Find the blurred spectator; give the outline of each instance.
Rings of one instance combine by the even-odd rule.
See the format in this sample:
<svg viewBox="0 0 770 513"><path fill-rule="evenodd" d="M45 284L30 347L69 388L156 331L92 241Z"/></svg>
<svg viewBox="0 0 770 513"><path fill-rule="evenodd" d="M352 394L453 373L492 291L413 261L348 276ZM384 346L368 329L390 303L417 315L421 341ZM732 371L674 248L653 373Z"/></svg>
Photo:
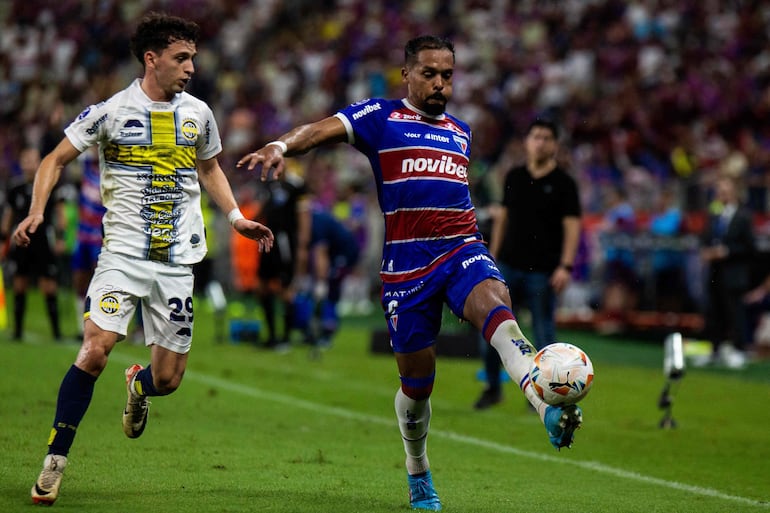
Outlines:
<svg viewBox="0 0 770 513"><path fill-rule="evenodd" d="M236 317L245 317L253 305L259 285L258 270L262 253L258 251L258 244L252 240L241 237L236 234L231 234L229 249L231 261L230 266L231 286L235 293L230 308L236 310L232 314ZM254 220L259 217L261 206L256 199L253 187L245 185L236 189L236 200L245 218Z"/></svg>
<svg viewBox="0 0 770 513"><path fill-rule="evenodd" d="M708 226L702 236L701 256L706 266L706 278L705 337L714 344L714 356L730 367L741 368L746 364L745 352L751 343L748 327L747 309L743 297L751 286L750 279L752 257L754 253L754 239L751 215L747 208L741 204L736 180L729 176L722 176L715 182L716 197L711 209Z"/></svg>
<svg viewBox="0 0 770 513"><path fill-rule="evenodd" d="M747 305L749 320L749 329L752 336L754 350L761 356L765 357L770 356L770 274L767 274L760 283L745 294L744 300Z"/></svg>
<svg viewBox="0 0 770 513"><path fill-rule="evenodd" d="M332 214L352 233L357 251L360 255L364 255L370 242L368 221L369 213L369 206L364 186L358 180L351 180L339 191L337 199L332 208ZM371 298L372 285L369 273L363 266L363 258L358 258L356 263L344 279L338 307L340 316L354 314L367 316L374 308Z"/></svg>
<svg viewBox="0 0 770 513"><path fill-rule="evenodd" d="M55 190L44 211L44 220L30 237L31 241L28 247L21 247L11 243L9 257L14 297L14 324L13 339L19 341L23 339L27 297L27 292L31 280L36 279L44 298L47 312L54 339L61 340L61 333L57 298L58 286L58 260L56 254L56 243L61 237L61 232L56 227L57 192ZM0 233L3 240L8 239L18 223L27 217L32 199L32 190L35 174L41 161L39 149L28 147L21 151L18 164L22 174L10 184L7 199L0 222Z"/></svg>
<svg viewBox="0 0 770 513"><path fill-rule="evenodd" d="M683 220L681 210L678 204L677 191L670 187L666 187L660 192L655 211L651 216L649 229L650 233L658 237L653 238L652 269L654 284L654 302L653 309L666 312L682 312L687 302L685 276L685 256L683 248L676 247L677 243L677 236L681 234Z"/></svg>
<svg viewBox="0 0 770 513"><path fill-rule="evenodd" d="M333 337L339 326L338 305L341 295L343 281L350 273L358 262L360 251L353 233L331 214L320 209L313 209L310 215L309 237L300 233L298 244L305 246L305 250L297 252L298 258L296 263L297 275L295 288L300 301L296 301L295 320L297 326L304 330L307 342L319 349L331 347Z"/></svg>
<svg viewBox="0 0 770 513"><path fill-rule="evenodd" d="M307 190L303 179L295 172L288 169L278 179L259 183L258 200L262 206L259 218L261 223L271 227L276 241L271 251L261 255L258 271L259 280L257 294L264 312L268 333L266 348L285 349L290 341L290 332L294 324L293 311L293 295L290 287L295 276L298 251L309 251L306 245L298 247L298 234L310 228L301 226L299 221L306 218L309 223L309 217L300 215L301 211L310 209L306 197ZM282 330L280 337L276 321L277 305L283 314ZM306 257L301 261L307 261Z"/></svg>
<svg viewBox="0 0 770 513"><path fill-rule="evenodd" d="M620 186L611 186L605 190L605 212L600 230L601 243L604 248L604 266L603 287L601 304L602 314L597 326L598 331L606 334L617 333L624 330L627 320L627 314L637 306L640 288L640 281L636 271L633 238L636 231L636 215L633 207L628 200L624 189Z"/></svg>

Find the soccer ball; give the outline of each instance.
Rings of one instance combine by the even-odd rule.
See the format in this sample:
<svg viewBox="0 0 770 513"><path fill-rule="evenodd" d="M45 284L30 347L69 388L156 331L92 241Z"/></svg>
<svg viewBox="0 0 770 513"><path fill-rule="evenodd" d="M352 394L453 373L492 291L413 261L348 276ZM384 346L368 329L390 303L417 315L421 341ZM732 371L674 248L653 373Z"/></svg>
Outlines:
<svg viewBox="0 0 770 513"><path fill-rule="evenodd" d="M586 396L591 387L594 374L592 362L584 351L571 344L559 342L551 344L543 348L535 355L530 373L531 384L539 397L549 404L554 406L575 404Z"/></svg>

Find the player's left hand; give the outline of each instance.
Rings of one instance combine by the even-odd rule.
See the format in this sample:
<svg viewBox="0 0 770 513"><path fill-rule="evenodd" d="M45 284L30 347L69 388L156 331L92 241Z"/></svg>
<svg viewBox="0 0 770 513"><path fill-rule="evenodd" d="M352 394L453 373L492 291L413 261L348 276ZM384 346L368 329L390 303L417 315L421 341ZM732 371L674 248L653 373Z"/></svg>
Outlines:
<svg viewBox="0 0 770 513"><path fill-rule="evenodd" d="M238 233L259 243L259 248L260 252L267 252L271 250L274 242L274 236L271 230L267 227L258 222L246 219L238 219L233 226Z"/></svg>
<svg viewBox="0 0 770 513"><path fill-rule="evenodd" d="M248 171L251 171L261 164L260 175L262 181L267 181L270 177L272 169L272 178L276 179L283 173L285 165L284 157L280 147L274 144L269 144L256 151L248 154L243 157L237 162L236 166L241 167L245 164Z"/></svg>

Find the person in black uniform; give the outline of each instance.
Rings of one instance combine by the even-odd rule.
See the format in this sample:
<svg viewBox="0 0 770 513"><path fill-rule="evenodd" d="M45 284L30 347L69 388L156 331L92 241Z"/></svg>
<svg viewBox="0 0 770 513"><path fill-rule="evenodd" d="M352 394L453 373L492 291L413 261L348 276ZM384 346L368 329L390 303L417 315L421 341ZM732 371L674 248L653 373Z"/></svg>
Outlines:
<svg viewBox="0 0 770 513"><path fill-rule="evenodd" d="M502 204L497 210L490 239L490 252L495 258L508 286L513 304L527 307L531 313L535 347L539 349L555 341L555 317L556 297L570 282L579 240L581 210L576 181L557 163L558 139L558 127L550 120L538 118L529 125L524 142L527 162L510 170L506 176ZM484 357L487 385L475 405L475 409L484 409L501 401L502 395L500 380L501 363L496 351L486 351Z"/></svg>
<svg viewBox="0 0 770 513"><path fill-rule="evenodd" d="M259 279L258 296L263 308L268 331L268 339L265 345L269 348L284 348L289 342L290 331L294 323L293 314L293 299L290 287L295 275L297 248L297 235L300 230L300 209L305 208L307 190L303 179L296 174L286 173L279 179L261 183L261 187L258 193L258 201L263 205L260 217L262 223L270 226L274 234L275 244L271 252L261 254L258 272ZM279 339L276 323L276 299L280 300L283 306L284 319L282 335Z"/></svg>
<svg viewBox="0 0 770 513"><path fill-rule="evenodd" d="M55 214L57 195L53 193L45 208L44 221L32 235L30 245L25 248L11 244L9 252L10 271L14 296L14 325L13 339L22 341L28 288L32 279L38 278L38 286L44 297L53 336L57 340L61 340L61 333L57 298L58 284L58 259L55 251L57 238L62 234L54 224L57 218ZM0 233L4 243L18 223L26 217L31 203L34 177L41 160L39 149L28 147L21 150L19 157L19 165L23 173L10 182L6 204L3 211Z"/></svg>
<svg viewBox="0 0 770 513"><path fill-rule="evenodd" d="M749 331L748 312L743 297L750 289L752 257L756 254L751 212L741 203L736 180L728 176L720 176L715 185L716 197L711 209L707 226L701 236L701 257L705 267L706 289L704 336L714 344L714 360L719 359L730 368L743 368L746 363L745 351L751 343L751 335ZM723 343L730 341L732 346Z"/></svg>

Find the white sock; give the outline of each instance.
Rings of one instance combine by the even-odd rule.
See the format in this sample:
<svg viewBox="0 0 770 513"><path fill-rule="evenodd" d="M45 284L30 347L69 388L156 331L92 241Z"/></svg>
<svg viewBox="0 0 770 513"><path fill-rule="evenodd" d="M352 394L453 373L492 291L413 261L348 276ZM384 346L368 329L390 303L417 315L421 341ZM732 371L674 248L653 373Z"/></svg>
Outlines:
<svg viewBox="0 0 770 513"><path fill-rule="evenodd" d="M417 401L406 396L399 387L395 397L395 409L406 455L406 465L407 471L411 476L426 472L429 468L429 463L426 451L428 433L431 414L431 407L429 399Z"/></svg>
<svg viewBox="0 0 770 513"><path fill-rule="evenodd" d="M506 370L511 378L519 385L527 399L537 411L542 420L548 405L537 395L530 383L529 374L532 365L536 350L523 334L517 322L511 318L500 323L492 335L489 342L497 351Z"/></svg>

